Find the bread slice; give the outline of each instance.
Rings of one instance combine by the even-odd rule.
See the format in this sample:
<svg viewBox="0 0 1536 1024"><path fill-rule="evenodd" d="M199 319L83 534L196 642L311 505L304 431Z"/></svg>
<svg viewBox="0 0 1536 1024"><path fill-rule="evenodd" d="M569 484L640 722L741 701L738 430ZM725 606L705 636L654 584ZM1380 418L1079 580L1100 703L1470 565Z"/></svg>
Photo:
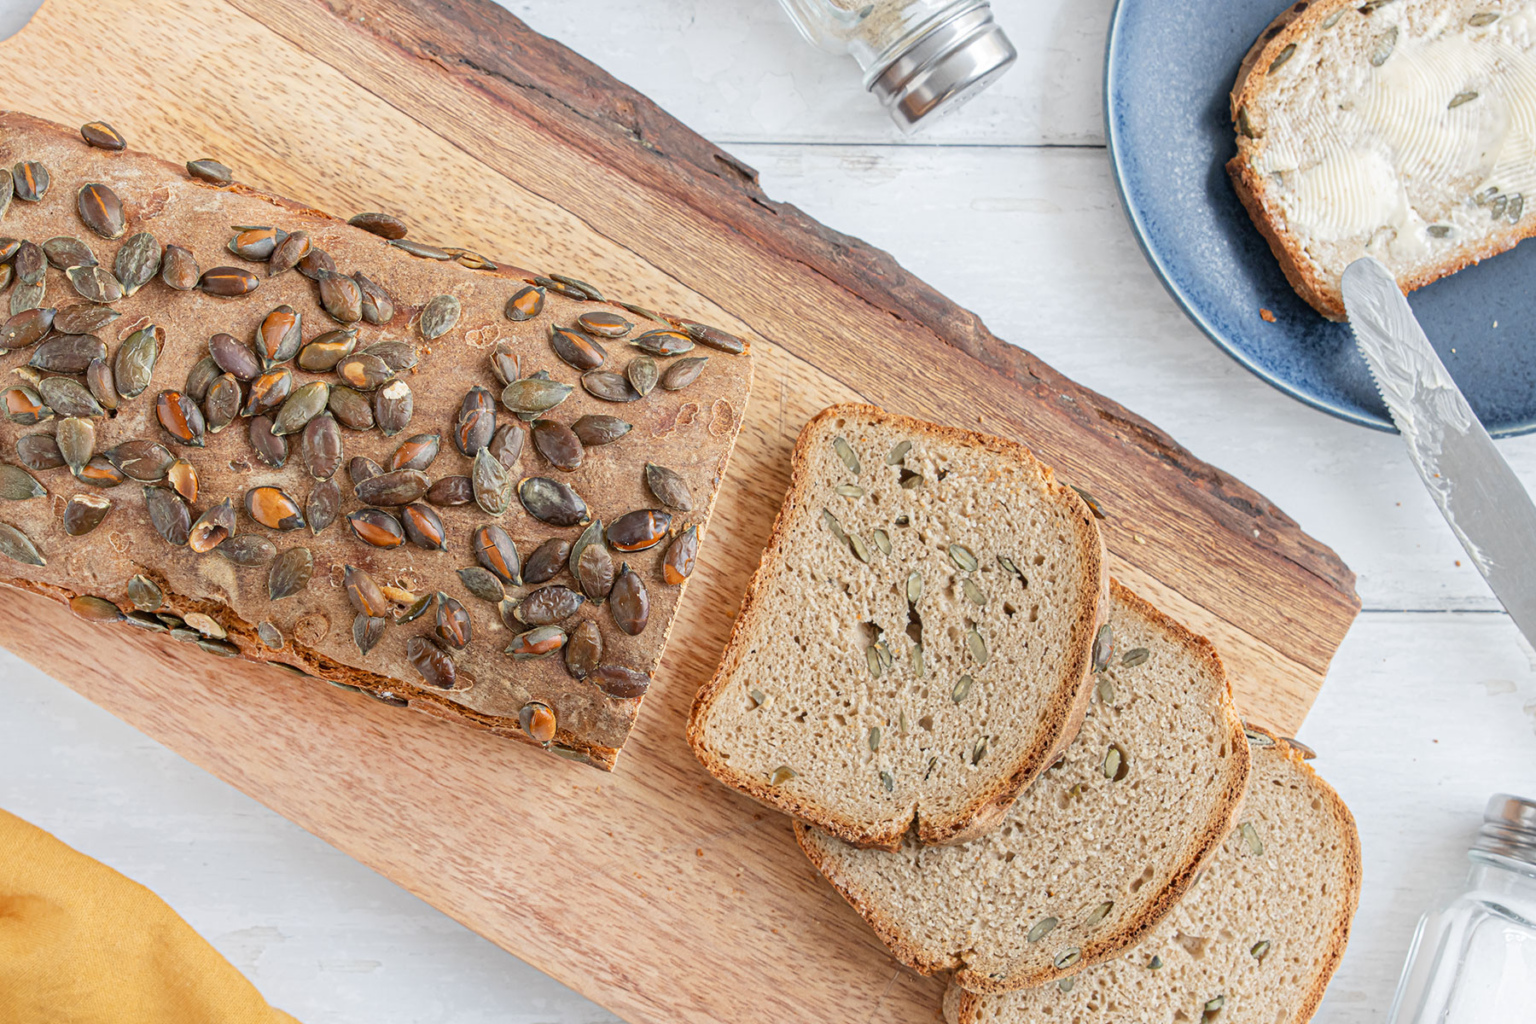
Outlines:
<svg viewBox="0 0 1536 1024"><path fill-rule="evenodd" d="M952 968L960 984L975 991L1007 991L1068 977L1133 945L1169 912L1230 828L1249 776L1249 750L1221 663L1212 646L1113 581L1109 619L1114 646L1081 730L1063 758L1018 799L999 832L960 846L928 850L909 843L894 853L856 849L812 828L797 828L797 838L809 857L904 963L925 974Z"/></svg>
<svg viewBox="0 0 1536 1024"><path fill-rule="evenodd" d="M945 996L944 1013L949 1024L1094 1024L1206 1022L1279 1022L1303 1024L1310 1019L1344 951L1358 899L1361 875L1360 848L1352 816L1334 791L1313 772L1294 748L1261 730L1252 730L1253 768L1248 794L1239 820L1184 900L1142 943L1113 962L1094 967L1056 985L1002 994L974 994L953 983Z"/></svg>
<svg viewBox="0 0 1536 1024"><path fill-rule="evenodd" d="M1511 0L1500 5L1476 0L1323 0L1297 3L1273 22L1247 54L1230 97L1239 150L1227 167L1237 192L1299 294L1329 319L1345 319L1339 281L1346 265L1364 255L1374 256L1390 269L1405 293L1511 247L1536 231L1536 126L1524 112L1536 98L1536 35L1526 28L1536 3Z"/></svg>
<svg viewBox="0 0 1536 1024"><path fill-rule="evenodd" d="M696 697L687 733L697 756L716 777L767 804L861 846L896 847L915 820L921 844L953 843L994 828L1017 795L1056 758L1083 718L1092 643L1106 602L1102 542L1086 504L1019 444L856 405L825 409L802 430L794 451L791 486L717 672Z"/></svg>

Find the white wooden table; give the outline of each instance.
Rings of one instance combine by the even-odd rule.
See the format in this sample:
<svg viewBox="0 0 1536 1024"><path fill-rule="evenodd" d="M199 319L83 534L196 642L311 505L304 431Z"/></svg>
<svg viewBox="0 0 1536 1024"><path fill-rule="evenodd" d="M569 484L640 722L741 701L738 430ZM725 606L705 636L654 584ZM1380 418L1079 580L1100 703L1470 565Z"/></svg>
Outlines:
<svg viewBox="0 0 1536 1024"><path fill-rule="evenodd" d="M1030 348L1060 370L1147 416L1201 456L1257 487L1355 568L1364 608L1300 737L1319 751L1316 767L1343 795L1358 818L1365 856L1365 890L1348 951L1317 1019L1335 1024L1383 1021L1417 913L1464 874L1464 852L1489 792L1504 789L1536 796L1536 659L1463 556L1392 437L1342 423L1284 397L1222 355L1182 316L1145 263L1119 209L1103 147L1100 74L1111 0L993 0L1021 55L1016 69L952 120L905 140L859 87L856 65L805 47L772 0L501 0L522 18L648 94L683 121L760 170L767 193L891 252L908 268L980 315L997 335ZM0 804L157 891L279 1005L309 1024L371 1020L416 1024L585 1024L616 1019L25 665L0 651ZM1536 436L1501 443L1528 486L1536 487ZM19 29L39 0L0 0L0 35Z"/></svg>

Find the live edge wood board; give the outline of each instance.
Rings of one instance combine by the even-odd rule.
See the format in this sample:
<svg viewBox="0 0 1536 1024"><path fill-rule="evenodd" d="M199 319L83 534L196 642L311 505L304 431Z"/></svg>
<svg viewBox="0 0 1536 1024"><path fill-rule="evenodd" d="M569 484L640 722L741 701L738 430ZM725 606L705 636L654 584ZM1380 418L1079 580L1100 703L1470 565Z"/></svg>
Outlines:
<svg viewBox="0 0 1536 1024"><path fill-rule="evenodd" d="M682 725L694 690L711 673L787 483L788 452L801 425L823 405L853 399L1021 440L1101 502L1113 574L1218 644L1246 717L1290 734L1299 725L1358 606L1350 570L1259 494L1195 457L1134 413L1067 380L901 269L890 257L763 196L753 171L688 131L643 97L484 0L139 0L133 4L50 0L19 35L0 45L3 105L71 125L104 117L138 147L178 160L212 155L249 182L344 216L371 208L401 213L416 236L591 280L610 295L638 299L754 339L758 383L670 649L615 774L608 775L511 743L256 666L233 665L157 638L83 626L60 606L18 592L0 592L0 642L134 725L632 1022L933 1021L942 985L901 969L795 849L788 823L713 783L687 752Z"/></svg>

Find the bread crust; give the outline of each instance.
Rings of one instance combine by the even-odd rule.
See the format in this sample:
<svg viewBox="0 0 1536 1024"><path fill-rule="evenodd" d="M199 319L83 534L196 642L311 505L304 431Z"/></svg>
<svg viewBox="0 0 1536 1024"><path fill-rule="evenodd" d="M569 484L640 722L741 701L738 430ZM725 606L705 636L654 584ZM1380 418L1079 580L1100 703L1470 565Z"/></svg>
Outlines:
<svg viewBox="0 0 1536 1024"><path fill-rule="evenodd" d="M1052 469L1037 460L1026 446L1006 439L928 422L860 403L844 403L824 408L803 427L793 453L789 488L715 674L699 689L689 716L686 736L696 756L717 779L766 805L823 829L844 841L863 848L897 849L910 829L924 845L946 845L965 841L995 829L1021 792L1053 762L1081 725L1090 695L1091 641L1107 615L1108 589L1103 542L1088 507L1074 490L1055 481ZM775 571L787 531L796 520L810 484L806 445L825 422L840 416L873 418L911 433L982 449L1000 457L1017 459L1037 468L1054 498L1066 504L1083 528L1078 534L1079 553L1084 569L1077 604L1085 609L1073 626L1074 661L1049 705L1048 716L1033 745L1010 768L950 819L930 820L917 814L883 828L864 828L807 799L787 794L760 778L736 770L710 748L704 738L704 721L743 659L761 613L757 598L769 576Z"/></svg>
<svg viewBox="0 0 1536 1024"><path fill-rule="evenodd" d="M1311 769L1300 751L1267 729L1249 725L1245 731L1268 738L1276 749L1304 771L1308 780L1335 818L1344 839L1345 897L1334 919L1323 955L1297 1006L1295 1016L1286 1019L1293 1024L1306 1024L1314 1015L1329 982L1343 956L1358 903L1361 878L1361 856L1358 833L1352 814L1337 793ZM983 1024L981 1015L984 994L971 991L952 983L945 992L942 1010L947 1024Z"/></svg>
<svg viewBox="0 0 1536 1024"><path fill-rule="evenodd" d="M1232 752L1225 787L1211 819L1189 840L1184 859L1145 914L1082 945L1079 962L1067 969L1021 970L1002 979L969 969L963 957L951 957L925 950L907 938L899 922L860 889L839 876L827 858L826 850L803 822L795 822L796 841L813 864L869 924L898 960L925 975L952 970L955 985L979 993L998 993L1039 986L1069 976L1112 957L1138 942L1171 911L1227 836L1242 805L1250 769L1250 752L1243 725L1232 698L1230 683L1218 653L1209 640L1190 631L1111 578L1110 598L1131 607L1136 613L1173 635L1184 650L1222 681L1220 704Z"/></svg>
<svg viewBox="0 0 1536 1024"><path fill-rule="evenodd" d="M203 270L224 264L252 269L261 286L247 297L220 299L195 291L173 291L157 278L115 305L124 317L100 332L110 355L130 323L152 320L167 332L148 390L96 422L97 453L132 437L160 441L195 464L204 491L191 516L228 495L239 509L237 531L262 534L283 548L302 544L315 555L315 576L300 594L269 602L266 568L236 568L214 551L199 556L161 540L148 520L137 481L99 492L115 505L99 529L83 537L65 536L58 511L71 493L94 491L60 468L37 473L50 497L6 504L0 518L28 535L49 560L42 568L0 558L0 582L60 600L91 594L129 608L125 584L135 572L150 577L166 595L166 611L205 613L218 622L242 656L324 679L530 743L517 715L524 701L542 701L558 711L555 753L611 770L638 712L640 699L607 697L593 682L572 679L558 657L519 663L501 653L510 637L493 603L470 596L454 571L475 562L468 543L472 528L494 519L473 505L435 508L447 532L447 551L372 548L356 540L340 518L320 533L265 531L243 512L242 497L250 485L281 485L301 502L315 482L302 469L297 434L284 468L258 463L239 419L198 449L172 445L153 415L157 391L180 388L214 332L227 332L247 342L264 315L281 302L303 315L303 341L340 326L321 310L314 285L292 270L268 277L269 266L241 259L224 247L235 221L303 230L347 272L361 271L391 291L396 313L386 324L357 323L359 350L381 339L409 343L419 364L400 375L414 392L415 417L398 436L344 429L343 458L362 455L384 463L398 444L417 432L444 434L431 478L471 472L451 437L460 402L473 383L497 389L487 361L498 340L512 344L530 373L541 367L574 384L577 373L554 356L546 332L553 321L566 326L584 311L614 311L638 323L631 336L649 322L611 302L578 301L549 290L542 313L520 324L507 320L502 306L534 273L511 265L482 269L414 257L319 210L237 183L223 188L191 178L183 168L142 152L90 149L77 132L27 115L0 112L0 166L35 157L50 167L53 185L39 204L14 200L4 215L5 233L39 241L55 234L80 235L108 268L122 240L101 240L77 216L75 190L83 180L103 180L118 192L128 219L124 238L143 230L192 250ZM579 386L553 415L563 421L586 412L617 414L635 424L634 444L592 449L569 479L602 519L656 504L643 481L646 459L669 465L688 480L695 510L673 516L673 530L697 524L702 540L751 390L752 358L699 349L712 357L693 386L618 407L587 396ZM431 633L429 619L391 627L367 656L351 640L352 611L339 582L342 564L357 564L385 583L417 577L410 591L444 591L461 601L473 620L474 638L456 657L462 684L444 691L425 685L405 657L406 636ZM643 573L650 595L650 623L639 637L623 636L600 605L586 603L576 615L598 619L610 656L651 676L659 663L683 589L664 584L656 567L666 544L616 559ZM435 292L461 299L461 315L451 331L427 343L415 323L419 310ZM550 528L527 517L515 498L501 522L526 556L548 535L574 539L577 528ZM44 306L80 302L60 270L49 268ZM528 442L510 477L557 475ZM11 453L20 434L53 432L53 422L27 427L0 419L0 442ZM267 648L256 631L262 619L271 619L285 635L281 649ZM344 465L337 473L344 515L358 508ZM331 374L297 370L298 378L339 382ZM7 365L25 364L32 349L16 349ZM512 419L497 402L500 425ZM626 342L610 342L610 358Z"/></svg>
<svg viewBox="0 0 1536 1024"><path fill-rule="evenodd" d="M1235 191L1254 224L1269 245L1289 283L1306 302L1331 321L1345 321L1347 317L1338 281L1327 280L1296 237L1288 232L1284 212L1269 194L1264 177L1255 170L1252 162L1263 149L1263 118L1249 118L1254 137L1244 134L1240 115L1267 84L1271 65L1285 47L1303 39L1331 15L1359 7L1359 0L1323 0L1314 4L1301 0L1276 17L1249 49L1242 62L1229 98L1238 152L1225 166ZM1438 265L1396 279L1405 294L1514 247L1521 241L1536 234L1536 216L1525 216L1518 222L1449 250Z"/></svg>

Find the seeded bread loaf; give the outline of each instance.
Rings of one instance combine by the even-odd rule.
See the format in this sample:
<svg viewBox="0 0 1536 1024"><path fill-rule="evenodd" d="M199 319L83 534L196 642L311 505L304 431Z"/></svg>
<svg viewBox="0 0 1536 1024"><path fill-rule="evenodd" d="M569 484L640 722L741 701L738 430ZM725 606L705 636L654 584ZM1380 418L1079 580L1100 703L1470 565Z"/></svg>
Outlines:
<svg viewBox="0 0 1536 1024"><path fill-rule="evenodd" d="M73 131L12 112L0 117L0 257L0 300L13 314L0 331L7 417L1 424L0 582L70 601L81 616L196 643L212 653L269 662L443 717L541 743L560 755L612 768L659 660L745 409L753 366L740 341L714 329L602 300L593 286L498 265L472 253L416 243L394 217L368 213L349 223L237 183L213 160L180 167L131 150L104 124Z"/></svg>
<svg viewBox="0 0 1536 1024"><path fill-rule="evenodd" d="M1097 648L1103 663L1083 726L1059 761L1019 797L998 831L960 846L927 849L909 841L899 851L858 850L817 830L798 825L796 836L810 859L865 918L900 960L924 974L953 969L958 983L976 991L1005 991L1057 981L1132 946L1169 912L1230 828L1249 776L1249 750L1221 663L1212 646L1112 581L1109 619Z"/></svg>
<svg viewBox="0 0 1536 1024"><path fill-rule="evenodd" d="M1088 1024L1228 1022L1304 1024L1311 1018L1344 951L1358 899L1361 871L1359 842L1353 819L1344 804L1289 745L1260 730L1252 730L1253 768L1238 827L1232 829L1184 899L1139 945L1117 958L1055 985L1001 994L974 994L953 983L946 994L944 1012L949 1024Z"/></svg>
<svg viewBox="0 0 1536 1024"><path fill-rule="evenodd" d="M1226 166L1236 190L1297 292L1327 318L1342 320L1341 274L1350 261L1369 254L1387 266L1406 293L1513 246L1536 231L1536 203L1527 203L1523 194L1536 188L1536 76L1536 2L1513 0L1496 6L1477 0L1325 0L1293 4L1263 33L1244 59L1230 98L1239 151Z"/></svg>
<svg viewBox="0 0 1536 1024"><path fill-rule="evenodd" d="M1019 444L856 405L825 409L802 430L794 451L791 487L717 673L695 700L687 734L697 756L717 778L774 807L860 846L896 847L914 822L921 843L953 843L994 828L1017 795L1052 762L1083 719L1091 645L1106 603L1102 542L1085 503Z"/></svg>

